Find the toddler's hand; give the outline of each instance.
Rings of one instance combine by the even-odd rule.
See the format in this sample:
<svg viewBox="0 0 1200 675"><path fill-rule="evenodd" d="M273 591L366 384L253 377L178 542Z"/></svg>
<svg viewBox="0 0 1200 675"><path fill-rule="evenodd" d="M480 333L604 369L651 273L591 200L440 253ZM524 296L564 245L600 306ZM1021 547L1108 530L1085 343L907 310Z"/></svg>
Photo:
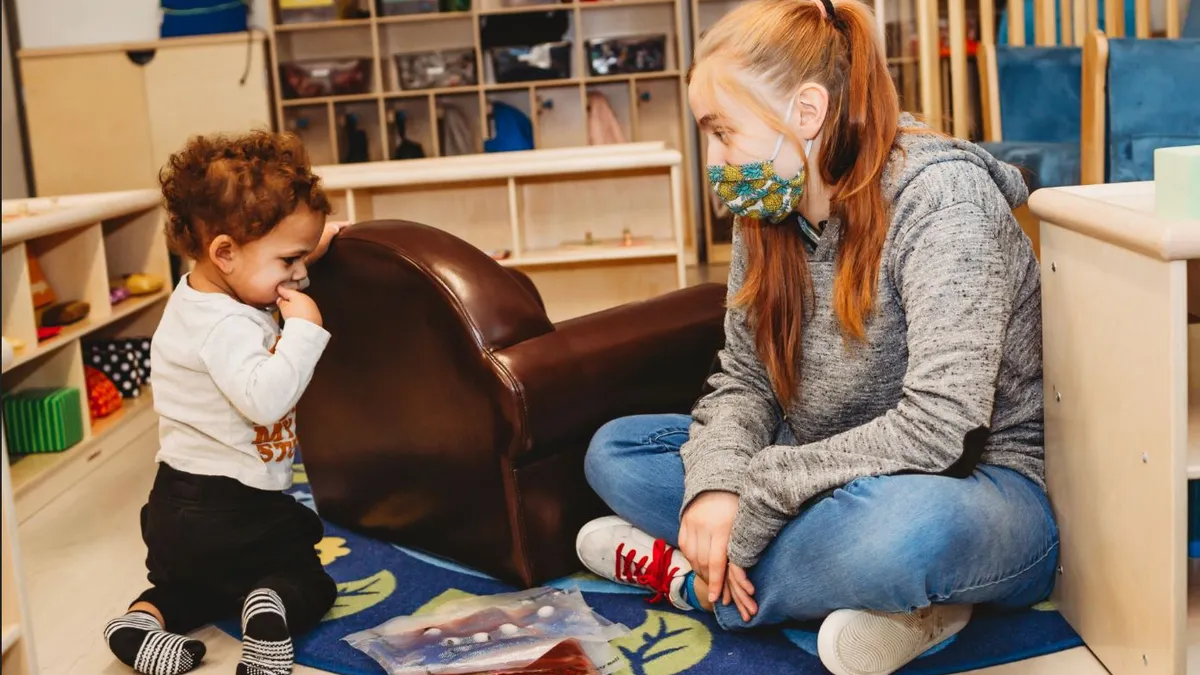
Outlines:
<svg viewBox="0 0 1200 675"><path fill-rule="evenodd" d="M284 319L300 318L311 322L318 326L322 326L322 317L314 300L307 295L287 286L282 285L277 289L280 296L277 306Z"/></svg>
<svg viewBox="0 0 1200 675"><path fill-rule="evenodd" d="M306 257L305 261L307 265L311 265L326 253L333 238L350 225L347 221L327 222L319 241L315 249L310 253Z"/></svg>

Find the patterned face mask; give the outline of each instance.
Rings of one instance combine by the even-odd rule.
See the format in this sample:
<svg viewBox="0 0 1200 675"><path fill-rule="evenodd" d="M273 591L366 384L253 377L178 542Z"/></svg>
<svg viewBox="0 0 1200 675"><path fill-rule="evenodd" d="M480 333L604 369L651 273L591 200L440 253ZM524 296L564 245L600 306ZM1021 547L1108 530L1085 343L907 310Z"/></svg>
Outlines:
<svg viewBox="0 0 1200 675"><path fill-rule="evenodd" d="M806 180L806 172L803 164L794 178L785 180L776 174L773 163L781 149L785 136L781 133L769 160L741 165L711 165L707 167L708 178L716 194L729 208L732 213L739 217L749 217L776 223L782 221L792 210L802 194ZM811 138L805 145L805 158L809 155L812 143ZM790 118L793 106L789 104L785 124Z"/></svg>

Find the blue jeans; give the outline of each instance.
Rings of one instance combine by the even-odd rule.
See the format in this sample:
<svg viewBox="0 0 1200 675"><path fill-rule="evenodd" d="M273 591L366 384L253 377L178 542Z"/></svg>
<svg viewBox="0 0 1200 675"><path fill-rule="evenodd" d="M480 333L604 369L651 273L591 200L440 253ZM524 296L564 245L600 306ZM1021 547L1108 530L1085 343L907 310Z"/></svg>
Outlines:
<svg viewBox="0 0 1200 675"><path fill-rule="evenodd" d="M749 622L743 621L733 605L717 607L717 621L726 629L736 630L794 620L819 619L838 609L862 609L886 612L908 612L933 604L986 604L1007 608L1027 607L1047 598L1054 584L1058 552L1058 533L1044 489L1012 470L983 465L965 480L925 474L859 478L816 502L783 528L749 575L755 587L759 613ZM602 427L591 442L585 465L588 482L615 513L655 537L677 545L685 475L679 449L686 440L691 418L685 415L645 415L618 419Z"/></svg>

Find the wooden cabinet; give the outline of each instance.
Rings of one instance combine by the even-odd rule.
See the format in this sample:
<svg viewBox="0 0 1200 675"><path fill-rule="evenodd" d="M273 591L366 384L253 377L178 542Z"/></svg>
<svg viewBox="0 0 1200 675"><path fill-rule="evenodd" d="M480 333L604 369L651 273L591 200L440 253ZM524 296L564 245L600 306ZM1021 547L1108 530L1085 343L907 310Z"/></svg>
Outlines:
<svg viewBox="0 0 1200 675"><path fill-rule="evenodd" d="M1200 672L1200 577L1188 581L1188 482L1200 479L1200 377L1188 378L1200 359L1200 326L1189 325L1188 312L1200 303L1200 220L1173 220L1155 215L1155 183L1143 182L1039 190L1031 197L1030 208L1041 221L1044 353L1046 474L1049 493L1060 532L1060 575L1054 595L1060 610L1112 675L1178 675Z"/></svg>
<svg viewBox="0 0 1200 675"><path fill-rule="evenodd" d="M156 187L158 171L171 153L179 149L190 135L223 131L238 132L271 127L271 111L263 36L247 33L73 49L27 50L19 52L35 188L38 195L78 194Z"/></svg>

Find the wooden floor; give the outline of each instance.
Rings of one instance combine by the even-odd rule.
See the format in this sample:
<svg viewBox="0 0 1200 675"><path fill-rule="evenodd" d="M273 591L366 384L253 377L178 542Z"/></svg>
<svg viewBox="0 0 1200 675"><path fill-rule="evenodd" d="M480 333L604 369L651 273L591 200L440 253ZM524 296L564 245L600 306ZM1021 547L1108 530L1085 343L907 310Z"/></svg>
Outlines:
<svg viewBox="0 0 1200 675"><path fill-rule="evenodd" d="M108 461L84 482L41 510L22 525L20 532L26 581L30 590L40 668L44 675L125 675L131 671L111 657L100 634L106 621L122 612L145 585L144 548L140 539L138 514L152 483L156 438L153 431ZM991 675L1106 675L1105 671L1085 648L982 671ZM239 642L210 627L198 635L208 645L208 656L198 674L232 674L240 652ZM325 672L302 667L295 670L296 675L313 675Z"/></svg>

